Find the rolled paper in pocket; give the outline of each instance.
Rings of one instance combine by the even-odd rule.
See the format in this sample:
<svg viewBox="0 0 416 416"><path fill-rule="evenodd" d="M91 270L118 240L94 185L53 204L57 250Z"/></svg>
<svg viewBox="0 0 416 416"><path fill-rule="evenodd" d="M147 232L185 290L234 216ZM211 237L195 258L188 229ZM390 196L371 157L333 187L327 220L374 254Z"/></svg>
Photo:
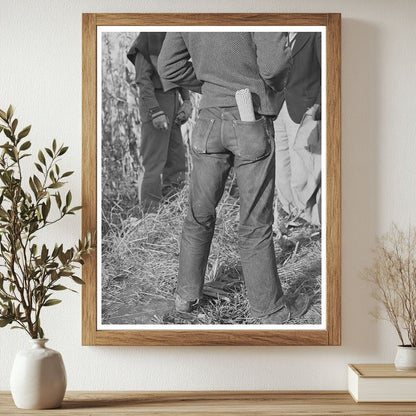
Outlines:
<svg viewBox="0 0 416 416"><path fill-rule="evenodd" d="M240 116L241 121L255 121L255 118L253 106L251 94L249 89L247 88L236 91L235 95L236 101Z"/></svg>

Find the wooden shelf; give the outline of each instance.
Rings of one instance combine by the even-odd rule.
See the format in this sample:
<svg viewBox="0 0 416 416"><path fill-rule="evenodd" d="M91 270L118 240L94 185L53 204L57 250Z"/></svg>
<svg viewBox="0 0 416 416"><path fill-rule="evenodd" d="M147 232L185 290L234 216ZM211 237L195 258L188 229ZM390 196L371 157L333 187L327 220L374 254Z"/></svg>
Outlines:
<svg viewBox="0 0 416 416"><path fill-rule="evenodd" d="M43 414L48 416L71 415L75 416L84 415L108 415L115 416L138 415L166 415L173 416L196 415L206 416L219 415L257 415L277 416L310 415L318 416L333 415L387 416L416 415L415 403L355 403L347 392L327 391L315 391L277 392L272 391L260 392L245 391L235 392L213 392L67 392L62 407L58 409L44 411L24 410L15 408L10 392L0 392L0 415L36 415Z"/></svg>

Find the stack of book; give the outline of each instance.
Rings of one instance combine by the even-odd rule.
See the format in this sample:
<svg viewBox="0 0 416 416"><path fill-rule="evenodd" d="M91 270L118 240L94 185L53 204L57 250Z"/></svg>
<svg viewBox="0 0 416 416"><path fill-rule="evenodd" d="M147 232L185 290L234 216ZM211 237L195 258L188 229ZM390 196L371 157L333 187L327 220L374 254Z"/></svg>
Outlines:
<svg viewBox="0 0 416 416"><path fill-rule="evenodd" d="M356 402L416 402L416 371L398 371L393 364L349 364L348 369L348 388L350 393Z"/></svg>

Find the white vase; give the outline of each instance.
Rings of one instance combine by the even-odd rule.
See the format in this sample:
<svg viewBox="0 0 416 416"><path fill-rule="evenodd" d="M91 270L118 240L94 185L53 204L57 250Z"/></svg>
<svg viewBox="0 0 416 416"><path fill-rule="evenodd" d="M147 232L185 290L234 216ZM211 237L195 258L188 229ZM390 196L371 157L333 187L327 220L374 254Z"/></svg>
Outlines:
<svg viewBox="0 0 416 416"><path fill-rule="evenodd" d="M397 370L402 371L416 371L416 347L406 346L398 346L396 355L394 363Z"/></svg>
<svg viewBox="0 0 416 416"><path fill-rule="evenodd" d="M13 365L10 382L11 391L16 407L24 409L46 409L59 407L63 399L66 389L66 374L64 364L60 353L46 347L47 339L31 339L31 349L18 352Z"/></svg>

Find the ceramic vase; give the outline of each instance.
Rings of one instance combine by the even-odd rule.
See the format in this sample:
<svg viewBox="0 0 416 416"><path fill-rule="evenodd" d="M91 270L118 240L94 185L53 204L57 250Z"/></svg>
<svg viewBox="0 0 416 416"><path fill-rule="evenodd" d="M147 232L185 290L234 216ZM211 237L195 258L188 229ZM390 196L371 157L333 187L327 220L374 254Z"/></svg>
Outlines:
<svg viewBox="0 0 416 416"><path fill-rule="evenodd" d="M402 371L416 371L416 347L406 346L398 346L396 355L394 363L397 370Z"/></svg>
<svg viewBox="0 0 416 416"><path fill-rule="evenodd" d="M10 383L11 391L16 407L24 409L47 409L59 407L61 405L66 389L66 374L64 364L60 353L46 347L47 339L31 339L31 348L17 353L12 369Z"/></svg>

